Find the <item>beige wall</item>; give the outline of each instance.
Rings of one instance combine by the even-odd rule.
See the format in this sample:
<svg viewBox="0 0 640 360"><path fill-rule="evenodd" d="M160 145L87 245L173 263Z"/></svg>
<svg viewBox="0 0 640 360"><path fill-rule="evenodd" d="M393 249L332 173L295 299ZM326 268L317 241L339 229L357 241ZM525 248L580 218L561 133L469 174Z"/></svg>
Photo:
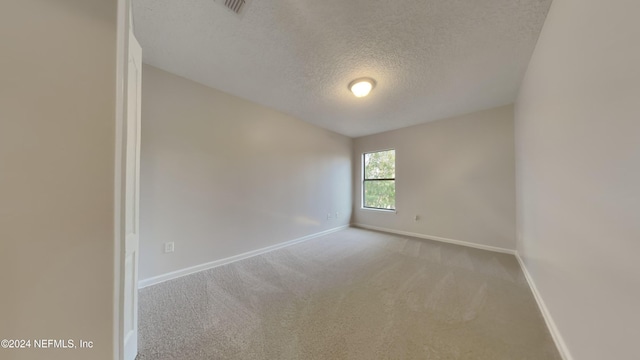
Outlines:
<svg viewBox="0 0 640 360"><path fill-rule="evenodd" d="M506 106L467 115L354 139L354 223L463 241L508 249L515 249L515 178L513 123L513 106ZM361 209L361 158L363 153L391 148L396 150L396 213ZM413 221L417 214L420 220Z"/></svg>
<svg viewBox="0 0 640 360"><path fill-rule="evenodd" d="M150 66L144 65L143 74L141 176L141 227L140 280L254 250L348 224L351 207L351 139L317 127L270 109L201 85ZM175 253L163 254L163 242L175 241ZM327 221L328 212L334 216Z"/></svg>
<svg viewBox="0 0 640 360"><path fill-rule="evenodd" d="M86 350L40 349L0 350L0 359L113 359L114 215L114 140L116 77L116 1L90 0L2 0L0 6L0 195L0 339L66 339L95 341L95 348Z"/></svg>
<svg viewBox="0 0 640 360"><path fill-rule="evenodd" d="M517 100L516 117L518 220L518 249L570 352L575 360L636 359L640 356L637 343L640 338L640 267L637 257L640 252L640 81L640 2L635 0L554 0Z"/></svg>

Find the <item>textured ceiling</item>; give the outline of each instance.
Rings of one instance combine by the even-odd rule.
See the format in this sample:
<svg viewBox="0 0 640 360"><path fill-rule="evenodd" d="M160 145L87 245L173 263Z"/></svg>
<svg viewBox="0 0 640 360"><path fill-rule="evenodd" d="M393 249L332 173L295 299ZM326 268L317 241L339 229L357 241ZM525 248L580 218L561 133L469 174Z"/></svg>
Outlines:
<svg viewBox="0 0 640 360"><path fill-rule="evenodd" d="M213 0L134 0L134 18L137 36L143 47L144 62L209 86L282 111L303 120L352 137L366 135L507 104L513 102L552 0L251 0L241 16L235 15ZM367 98L356 98L347 89L348 82L359 77L374 77L378 85Z"/></svg>

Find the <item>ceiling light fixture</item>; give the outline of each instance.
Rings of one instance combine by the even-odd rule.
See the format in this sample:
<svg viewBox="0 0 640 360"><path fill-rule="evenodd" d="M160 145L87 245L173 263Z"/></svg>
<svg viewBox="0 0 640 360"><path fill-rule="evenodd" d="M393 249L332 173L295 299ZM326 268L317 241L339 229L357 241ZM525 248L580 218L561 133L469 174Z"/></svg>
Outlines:
<svg viewBox="0 0 640 360"><path fill-rule="evenodd" d="M362 97L367 96L370 92L376 85L376 81L371 78L358 78L349 83L349 88L353 93L357 97Z"/></svg>

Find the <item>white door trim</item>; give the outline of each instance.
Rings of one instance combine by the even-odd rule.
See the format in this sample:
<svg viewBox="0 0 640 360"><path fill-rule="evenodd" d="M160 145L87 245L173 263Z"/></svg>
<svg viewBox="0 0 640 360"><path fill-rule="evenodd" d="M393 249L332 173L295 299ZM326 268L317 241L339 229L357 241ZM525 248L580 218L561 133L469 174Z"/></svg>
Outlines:
<svg viewBox="0 0 640 360"><path fill-rule="evenodd" d="M128 62L128 41L130 6L130 0L118 0L117 6L116 65L116 95L115 128L114 141L115 145L114 164L114 248L113 256L114 260L113 317L113 360L123 360L123 351L121 331L122 323L122 301L121 296L123 284L123 279L121 275L122 254L124 238L122 223L122 199L123 193L122 189L123 143L123 126L126 112L125 101L125 92L124 88L126 72L126 66Z"/></svg>
<svg viewBox="0 0 640 360"><path fill-rule="evenodd" d="M125 151L124 158L124 201L123 205L124 213L123 225L125 236L125 243L124 256L121 270L123 278L123 292L121 293L123 308L122 336L123 340L123 360L135 360L138 351L138 307L137 294L139 247L139 218L140 186L141 95L142 51L141 47L133 33L133 27L130 20L130 28L128 40L127 89L126 103L127 115L124 124L125 141L124 146Z"/></svg>
<svg viewBox="0 0 640 360"><path fill-rule="evenodd" d="M113 330L112 355L114 360L125 360L124 331L125 310L124 301L126 284L123 270L126 265L126 224L125 219L126 193L126 155L127 115L129 110L127 104L128 71L130 54L130 36L133 30L131 0L117 0L117 29L116 44L117 48L116 69L116 94L114 148L114 247L113 260L114 265L113 318ZM139 63L139 69L141 72L142 65L140 53L138 49ZM128 279L129 283L137 284L137 279ZM138 201L139 189L136 189L136 206ZM139 155L139 139L135 150ZM140 130L138 126L137 136L139 137ZM137 226L139 222L137 217L135 221ZM139 169L135 170L139 175Z"/></svg>

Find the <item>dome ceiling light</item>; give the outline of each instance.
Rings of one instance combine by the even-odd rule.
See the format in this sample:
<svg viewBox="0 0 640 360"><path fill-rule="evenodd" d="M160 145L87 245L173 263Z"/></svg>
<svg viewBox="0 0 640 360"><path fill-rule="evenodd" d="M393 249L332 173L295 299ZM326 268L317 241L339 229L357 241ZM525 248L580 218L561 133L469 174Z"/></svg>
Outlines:
<svg viewBox="0 0 640 360"><path fill-rule="evenodd" d="M356 79L349 83L349 88L353 93L357 97L366 97L375 86L376 82L374 79L365 77L366 78L360 78Z"/></svg>

